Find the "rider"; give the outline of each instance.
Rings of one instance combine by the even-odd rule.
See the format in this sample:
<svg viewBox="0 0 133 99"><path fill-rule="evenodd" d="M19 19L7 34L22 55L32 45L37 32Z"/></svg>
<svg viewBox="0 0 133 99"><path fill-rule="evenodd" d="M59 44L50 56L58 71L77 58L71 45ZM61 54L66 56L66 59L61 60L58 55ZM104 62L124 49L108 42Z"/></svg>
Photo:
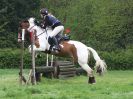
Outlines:
<svg viewBox="0 0 133 99"><path fill-rule="evenodd" d="M40 11L42 19L43 19L41 25L41 27L45 29L48 25L49 26L52 28L52 34L51 32L52 35L50 37L52 40L54 44L54 45L53 49L56 50L60 51L60 48L56 37L55 36L60 33L62 34L64 30L64 27L60 21L55 17L51 14L49 14L47 9L46 8L42 8Z"/></svg>

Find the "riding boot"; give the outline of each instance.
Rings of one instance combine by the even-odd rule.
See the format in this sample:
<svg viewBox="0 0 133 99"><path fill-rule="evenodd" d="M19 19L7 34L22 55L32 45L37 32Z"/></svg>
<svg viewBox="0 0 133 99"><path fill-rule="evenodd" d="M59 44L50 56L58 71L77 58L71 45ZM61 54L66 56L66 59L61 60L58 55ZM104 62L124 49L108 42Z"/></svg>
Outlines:
<svg viewBox="0 0 133 99"><path fill-rule="evenodd" d="M58 42L56 38L57 37L52 37L54 45L53 49L56 50L60 51L60 47Z"/></svg>

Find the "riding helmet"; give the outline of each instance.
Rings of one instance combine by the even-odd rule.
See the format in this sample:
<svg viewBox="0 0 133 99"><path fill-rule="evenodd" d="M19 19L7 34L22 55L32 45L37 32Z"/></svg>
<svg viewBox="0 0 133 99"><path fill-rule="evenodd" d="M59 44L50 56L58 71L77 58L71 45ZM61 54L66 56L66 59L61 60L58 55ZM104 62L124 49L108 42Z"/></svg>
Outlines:
<svg viewBox="0 0 133 99"><path fill-rule="evenodd" d="M48 11L47 8L42 8L40 11L41 14L44 15L48 15Z"/></svg>

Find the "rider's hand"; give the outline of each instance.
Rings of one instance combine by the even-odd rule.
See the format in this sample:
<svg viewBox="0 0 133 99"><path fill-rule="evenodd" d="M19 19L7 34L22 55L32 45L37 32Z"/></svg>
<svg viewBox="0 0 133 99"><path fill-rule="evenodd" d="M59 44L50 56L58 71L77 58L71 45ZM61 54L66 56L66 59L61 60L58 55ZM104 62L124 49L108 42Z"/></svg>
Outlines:
<svg viewBox="0 0 133 99"><path fill-rule="evenodd" d="M38 26L40 26L40 22L36 20L35 19L35 24Z"/></svg>
<svg viewBox="0 0 133 99"><path fill-rule="evenodd" d="M46 28L44 24L42 23L41 22L40 27L45 29Z"/></svg>

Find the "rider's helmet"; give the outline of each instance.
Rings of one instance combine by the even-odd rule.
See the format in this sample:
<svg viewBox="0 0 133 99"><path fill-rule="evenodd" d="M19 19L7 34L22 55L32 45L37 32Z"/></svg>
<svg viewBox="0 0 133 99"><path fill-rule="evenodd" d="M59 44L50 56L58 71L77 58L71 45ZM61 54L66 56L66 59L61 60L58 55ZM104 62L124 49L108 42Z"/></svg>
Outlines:
<svg viewBox="0 0 133 99"><path fill-rule="evenodd" d="M48 15L48 11L47 8L42 8L40 11L41 15L46 16L44 15Z"/></svg>

